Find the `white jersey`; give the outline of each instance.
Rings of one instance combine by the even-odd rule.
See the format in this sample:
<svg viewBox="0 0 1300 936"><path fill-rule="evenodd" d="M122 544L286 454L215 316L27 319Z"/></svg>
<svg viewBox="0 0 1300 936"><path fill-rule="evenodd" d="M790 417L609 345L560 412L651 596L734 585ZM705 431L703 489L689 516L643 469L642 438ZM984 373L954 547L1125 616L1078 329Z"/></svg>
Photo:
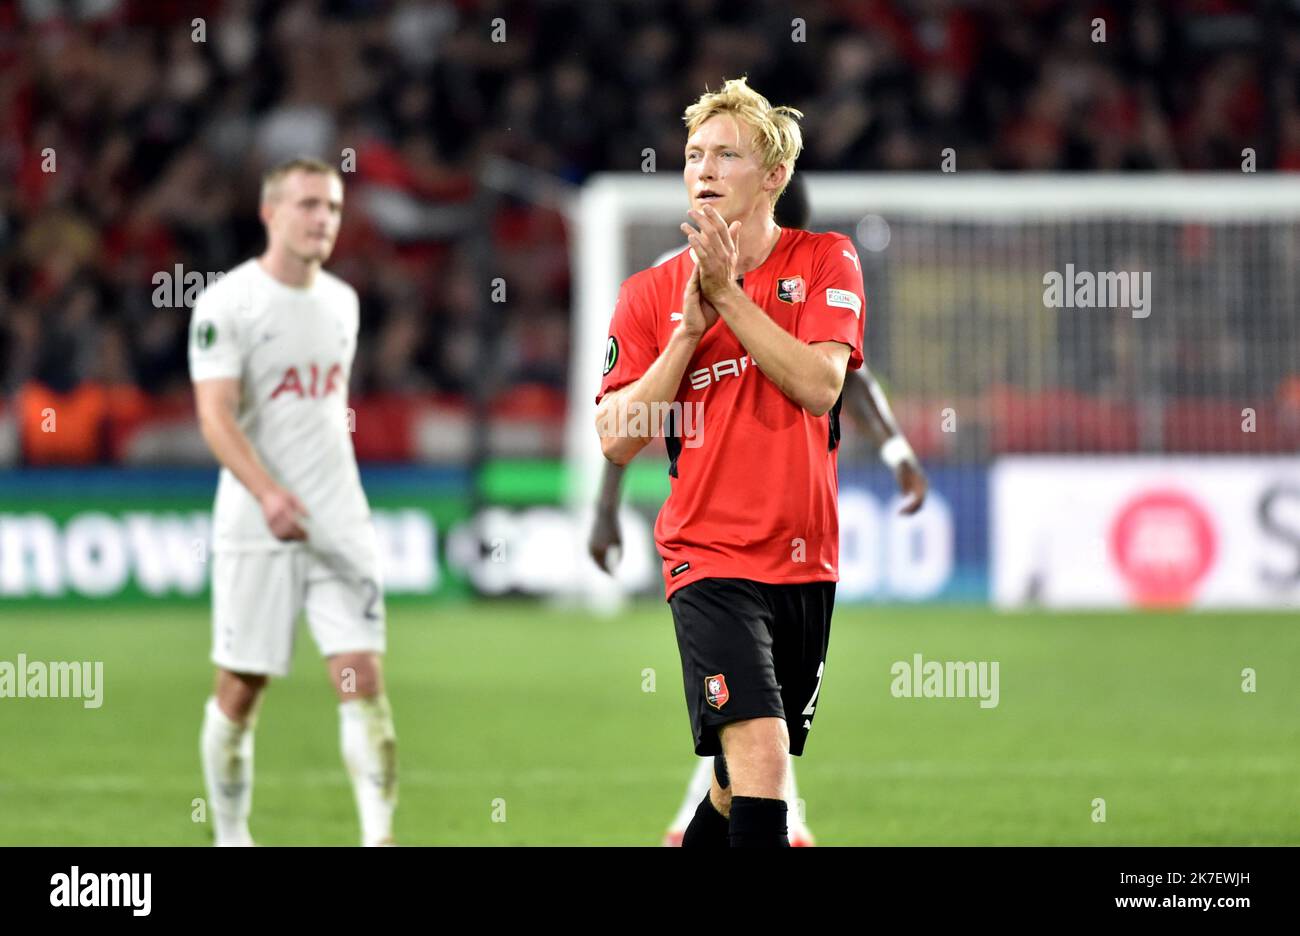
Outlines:
<svg viewBox="0 0 1300 936"><path fill-rule="evenodd" d="M308 546L326 551L370 535L370 512L358 472L347 411L348 387L359 327L359 303L355 289L333 275L320 270L310 288L295 288L277 281L252 258L207 287L194 305L189 344L190 379L237 378L242 383L238 423L273 479L301 500L307 511ZM276 539L268 528L258 501L227 468L221 470L214 510L214 549L223 553L287 549L291 544Z"/></svg>

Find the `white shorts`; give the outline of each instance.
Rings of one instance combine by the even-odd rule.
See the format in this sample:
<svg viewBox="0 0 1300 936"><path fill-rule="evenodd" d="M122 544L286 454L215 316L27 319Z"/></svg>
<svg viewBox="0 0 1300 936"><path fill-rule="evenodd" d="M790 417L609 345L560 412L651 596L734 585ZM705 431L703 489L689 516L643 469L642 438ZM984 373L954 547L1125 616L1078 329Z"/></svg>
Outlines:
<svg viewBox="0 0 1300 936"><path fill-rule="evenodd" d="M304 545L262 552L214 552L212 586L213 664L233 672L285 676L289 673L299 615L305 611L308 625L321 654L327 657L346 652L384 652L386 648L385 607L376 545L371 537L342 551L321 552Z"/></svg>

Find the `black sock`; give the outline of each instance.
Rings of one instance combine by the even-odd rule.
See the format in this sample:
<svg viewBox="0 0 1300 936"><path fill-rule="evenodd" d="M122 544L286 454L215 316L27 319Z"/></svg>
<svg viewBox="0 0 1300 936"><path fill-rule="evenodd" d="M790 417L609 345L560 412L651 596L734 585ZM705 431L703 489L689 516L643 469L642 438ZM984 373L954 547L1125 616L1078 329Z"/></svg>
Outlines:
<svg viewBox="0 0 1300 936"><path fill-rule="evenodd" d="M710 797L707 793L705 798L699 805L694 816L684 832L682 843L683 848L729 848L729 826L728 819L720 814L712 803Z"/></svg>
<svg viewBox="0 0 1300 936"><path fill-rule="evenodd" d="M732 795L729 825L729 839L731 847L788 847L787 818L787 805L786 800Z"/></svg>

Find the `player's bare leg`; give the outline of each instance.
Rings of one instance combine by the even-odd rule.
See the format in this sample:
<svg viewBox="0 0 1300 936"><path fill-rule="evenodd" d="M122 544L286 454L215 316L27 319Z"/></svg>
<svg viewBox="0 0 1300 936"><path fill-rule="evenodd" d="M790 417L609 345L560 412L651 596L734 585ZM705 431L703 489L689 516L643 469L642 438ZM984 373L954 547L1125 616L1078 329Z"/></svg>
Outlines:
<svg viewBox="0 0 1300 936"><path fill-rule="evenodd" d="M228 670L217 668L214 694L221 711L229 720L245 723L251 718L255 719L264 691L269 682L269 677L263 674L236 673Z"/></svg>
<svg viewBox="0 0 1300 936"><path fill-rule="evenodd" d="M734 722L721 727L719 733L730 781L729 795L716 781L710 795L715 808L722 812L725 794L731 846L788 846L786 791L787 787L789 736L785 720L773 716Z"/></svg>
<svg viewBox="0 0 1300 936"><path fill-rule="evenodd" d="M257 710L268 679L266 675L237 673L218 668L213 695L207 701L201 733L201 754L216 846L245 846L253 844L248 824L252 798L253 764L253 735Z"/></svg>
<svg viewBox="0 0 1300 936"><path fill-rule="evenodd" d="M328 658L329 671L340 702L340 743L343 759L352 782L361 825L363 846L393 845L392 820L397 801L397 775L396 740L390 706L384 691L381 656L371 652L339 653Z"/></svg>
<svg viewBox="0 0 1300 936"><path fill-rule="evenodd" d="M370 652L337 653L327 659L332 682L340 702L345 702L382 695L384 691L381 658L378 654Z"/></svg>
<svg viewBox="0 0 1300 936"><path fill-rule="evenodd" d="M730 789L721 787L717 782L713 759L709 757L700 757L688 785L685 796L661 843L669 848L683 846L684 835L702 799L708 794L715 808L725 819L730 809ZM795 774L794 758L790 755L786 799L788 806L789 839L792 847L810 847L815 845L815 840L805 821L798 796Z"/></svg>
<svg viewBox="0 0 1300 936"><path fill-rule="evenodd" d="M734 722L721 726L719 733L731 782L729 793L731 797L765 798L785 801L789 738L785 720L774 717L765 717Z"/></svg>

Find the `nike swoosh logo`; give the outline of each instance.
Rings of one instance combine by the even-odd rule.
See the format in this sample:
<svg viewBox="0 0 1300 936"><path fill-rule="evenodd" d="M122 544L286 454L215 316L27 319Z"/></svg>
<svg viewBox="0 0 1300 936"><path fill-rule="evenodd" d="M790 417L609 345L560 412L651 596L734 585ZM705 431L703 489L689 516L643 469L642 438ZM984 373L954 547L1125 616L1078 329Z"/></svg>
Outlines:
<svg viewBox="0 0 1300 936"><path fill-rule="evenodd" d="M675 312L670 314L670 321L681 321L685 318L682 312Z"/></svg>

